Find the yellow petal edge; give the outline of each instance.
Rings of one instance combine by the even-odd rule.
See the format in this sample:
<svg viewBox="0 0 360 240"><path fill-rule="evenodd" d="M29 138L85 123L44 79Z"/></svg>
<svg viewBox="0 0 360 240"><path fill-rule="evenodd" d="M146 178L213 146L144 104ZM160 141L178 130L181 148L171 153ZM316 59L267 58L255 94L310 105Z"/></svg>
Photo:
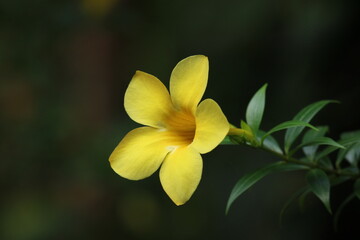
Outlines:
<svg viewBox="0 0 360 240"><path fill-rule="evenodd" d="M125 178L132 180L139 180L147 177L153 174L159 167L165 158L169 150L166 148L167 144L166 138L164 138L163 133L157 129L149 127L140 127L129 132L122 140L112 153L109 159L111 166L116 173Z"/></svg>
<svg viewBox="0 0 360 240"><path fill-rule="evenodd" d="M197 151L192 148L188 146L188 147L179 148L172 152L168 154L164 162L161 167L160 172L160 180L164 190L176 205L182 205L188 201L196 189L200 181L202 173L202 169L203 165L201 156Z"/></svg>
<svg viewBox="0 0 360 240"><path fill-rule="evenodd" d="M184 59L177 64L173 70L170 79L170 90L171 98L175 106L180 109L184 109L193 113L195 113L197 105L198 105L205 91L207 84L208 79L209 65L208 58L203 55L194 55L196 56L191 56Z"/></svg>
<svg viewBox="0 0 360 240"><path fill-rule="evenodd" d="M168 91L164 85L159 79L154 76L141 71L136 71L125 93L124 102L125 109L131 119L141 124L154 127L159 128L163 127L165 119L166 119L168 114L172 111L173 107L170 96Z"/></svg>
<svg viewBox="0 0 360 240"><path fill-rule="evenodd" d="M229 124L226 118L218 104L214 100L210 99L206 99L200 103L197 109L196 114L196 131L194 139L191 146L203 154L209 152L215 148L225 137L229 130Z"/></svg>

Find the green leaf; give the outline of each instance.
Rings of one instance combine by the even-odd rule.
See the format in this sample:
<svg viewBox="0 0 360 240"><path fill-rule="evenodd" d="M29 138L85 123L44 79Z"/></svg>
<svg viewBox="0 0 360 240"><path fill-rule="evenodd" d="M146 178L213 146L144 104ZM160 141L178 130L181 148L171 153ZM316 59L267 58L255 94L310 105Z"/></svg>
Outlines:
<svg viewBox="0 0 360 240"><path fill-rule="evenodd" d="M332 139L328 137L317 137L312 139L307 142L305 142L299 145L301 147L307 146L310 145L328 145L333 146L339 148L345 149L346 148L342 145L338 143Z"/></svg>
<svg viewBox="0 0 360 240"><path fill-rule="evenodd" d="M326 126L319 126L317 127L319 131L315 131L311 129L310 129L305 133L303 138L302 143L309 142L309 140L318 137L323 137L328 131L328 127ZM310 160L314 160L315 155L319 146L320 145L314 145L310 146L306 146L302 149L306 157L307 156Z"/></svg>
<svg viewBox="0 0 360 240"><path fill-rule="evenodd" d="M360 158L360 141L359 143L355 143L349 146L345 149L341 149L338 153L336 161L336 166L339 167L341 163L345 158L351 165L356 166Z"/></svg>
<svg viewBox="0 0 360 240"><path fill-rule="evenodd" d="M359 175L359 171L360 169L356 166L348 166L350 167L342 168L342 171L341 172L346 174L350 174L356 176L354 175Z"/></svg>
<svg viewBox="0 0 360 240"><path fill-rule="evenodd" d="M313 129L310 129L304 134L302 142L307 142L314 138L318 137L322 137L328 132L329 128L328 126L317 126L318 131L314 131Z"/></svg>
<svg viewBox="0 0 360 240"><path fill-rule="evenodd" d="M266 148L274 152L276 152L280 154L283 154L283 152L275 138L269 135L263 142L262 145ZM264 131L259 130L258 133L258 141L261 141L262 136L266 134Z"/></svg>
<svg viewBox="0 0 360 240"><path fill-rule="evenodd" d="M249 134L247 141L248 139L248 143L253 146L257 146L258 144L255 138L254 137L254 133L250 126L245 122L242 119L240 125L242 129L248 131L250 135Z"/></svg>
<svg viewBox="0 0 360 240"><path fill-rule="evenodd" d="M346 148L347 148L353 144L354 144L360 141L360 136L355 136L346 139L342 139L337 142ZM329 154L338 149L339 148L334 146L330 146L326 148L323 151L316 155L315 160L320 159Z"/></svg>
<svg viewBox="0 0 360 240"><path fill-rule="evenodd" d="M252 131L251 127L244 121L242 119L240 124L241 128L250 132L252 132Z"/></svg>
<svg viewBox="0 0 360 240"><path fill-rule="evenodd" d="M327 147L322 151L317 154L316 155L314 159L314 161L318 161L316 160L321 159L328 155L334 151L340 148L338 147L332 146L328 146L330 147ZM343 144L341 144L344 146L347 146ZM340 141L339 142L340 144Z"/></svg>
<svg viewBox="0 0 360 240"><path fill-rule="evenodd" d="M337 158L335 162L335 166L338 168L340 168L341 161L342 162L345 158L346 153L347 155L348 149L347 147L346 149L342 149L338 151Z"/></svg>
<svg viewBox="0 0 360 240"><path fill-rule="evenodd" d="M360 154L360 141L359 143L352 145L348 150L346 155L345 156L346 160L352 165L357 166L358 160L359 162Z"/></svg>
<svg viewBox="0 0 360 240"><path fill-rule="evenodd" d="M247 124L251 127L254 132L256 132L259 128L262 118L265 106L265 99L267 84L265 84L257 91L250 101L247 107L246 114L246 120Z"/></svg>
<svg viewBox="0 0 360 240"><path fill-rule="evenodd" d="M347 176L337 176L333 178L332 178L330 182L331 184L331 186L336 186L341 184L351 179L351 177Z"/></svg>
<svg viewBox="0 0 360 240"><path fill-rule="evenodd" d="M309 105L301 110L292 120L296 120L306 122L310 122L313 117L325 106L330 103L336 102L338 101L330 100L322 100ZM300 134L304 128L305 127L296 127L298 128L294 128L288 129L285 135L285 152L288 153L292 144Z"/></svg>
<svg viewBox="0 0 360 240"><path fill-rule="evenodd" d="M299 198L299 205L301 210L303 211L305 207L305 200L308 195L311 191L312 190L308 187L303 193ZM332 187L333 186L336 186L341 184L350 179L350 177L346 176L341 176L343 177L338 177L331 179L330 183Z"/></svg>
<svg viewBox="0 0 360 240"><path fill-rule="evenodd" d="M354 130L356 131L345 132L341 134L340 138L343 139L349 139L355 137L360 137L360 130Z"/></svg>
<svg viewBox="0 0 360 240"><path fill-rule="evenodd" d="M318 162L319 166L329 169L334 169L333 164L329 157L325 157L321 159Z"/></svg>
<svg viewBox="0 0 360 240"><path fill-rule="evenodd" d="M286 129L291 128L300 127L298 126L313 128L311 129L317 130L317 128L316 128L310 124L306 122L295 120L290 120L292 121L287 121L279 124L274 127L270 130L262 137L261 142L263 142L266 137L275 132Z"/></svg>
<svg viewBox="0 0 360 240"><path fill-rule="evenodd" d="M354 193L356 197L360 200L360 179L359 179L355 181L354 186Z"/></svg>
<svg viewBox="0 0 360 240"><path fill-rule="evenodd" d="M313 169L308 172L308 173L306 177L308 183L310 187L312 192L321 200L330 214L332 214L331 208L330 205L330 182L328 177L325 172L319 169Z"/></svg>
<svg viewBox="0 0 360 240"><path fill-rule="evenodd" d="M264 177L271 173L288 171L301 170L308 169L308 167L302 165L290 163L286 163L286 162L281 161L279 162L273 163L257 170L251 173L249 173L240 178L232 190L228 200L226 210L227 214L233 202L243 193L247 190L253 185Z"/></svg>
<svg viewBox="0 0 360 240"><path fill-rule="evenodd" d="M310 138L308 142L305 142L301 144L292 150L290 154L288 155L293 155L295 152L303 147L311 145L316 145L314 146L323 145L328 145L333 146L339 148L345 149L346 148L342 145L336 142L332 139L327 137L316 137L312 139L311 140Z"/></svg>
<svg viewBox="0 0 360 240"><path fill-rule="evenodd" d="M340 167L341 162L345 159L352 165L357 165L357 163L360 157L360 130L355 130L357 131L346 132L341 134L340 138L343 140L355 139L355 141L347 146L347 149L341 150L338 153L337 159L336 162L336 166Z"/></svg>

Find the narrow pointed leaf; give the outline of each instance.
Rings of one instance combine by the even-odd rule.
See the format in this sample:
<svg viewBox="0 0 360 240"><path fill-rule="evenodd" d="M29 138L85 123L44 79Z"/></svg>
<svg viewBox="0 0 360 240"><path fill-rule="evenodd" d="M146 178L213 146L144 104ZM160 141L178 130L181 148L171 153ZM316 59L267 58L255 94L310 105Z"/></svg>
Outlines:
<svg viewBox="0 0 360 240"><path fill-rule="evenodd" d="M252 131L251 127L244 121L242 119L240 124L241 128L250 132L252 132Z"/></svg>
<svg viewBox="0 0 360 240"><path fill-rule="evenodd" d="M265 99L267 84L265 84L257 91L250 101L247 107L246 114L246 121L249 126L256 132L259 128L262 118L265 106Z"/></svg>
<svg viewBox="0 0 360 240"><path fill-rule="evenodd" d="M359 160L360 156L360 130L355 130L357 131L346 132L341 134L341 140L339 141L346 141L350 139L353 139L352 143L348 144L346 149L343 149L339 151L337 156L336 163L336 167L340 167L341 162L345 159L352 165L356 165Z"/></svg>
<svg viewBox="0 0 360 240"><path fill-rule="evenodd" d="M341 134L340 138L343 139L349 139L355 137L360 137L360 130L354 130L356 131L345 132Z"/></svg>
<svg viewBox="0 0 360 240"><path fill-rule="evenodd" d="M358 163L360 159L360 142L351 146L348 151L345 157L346 160L352 165L357 166Z"/></svg>
<svg viewBox="0 0 360 240"><path fill-rule="evenodd" d="M313 169L308 172L308 173L306 177L308 183L310 187L312 192L321 200L330 214L332 213L330 205L330 182L328 177L325 172L319 169Z"/></svg>
<svg viewBox="0 0 360 240"><path fill-rule="evenodd" d="M283 154L283 152L275 138L271 137L273 136L269 136L264 140L263 145L264 147L268 149L273 151L274 152L281 154Z"/></svg>
<svg viewBox="0 0 360 240"><path fill-rule="evenodd" d="M340 167L341 162L345 159L352 165L355 166L357 166L357 164L360 158L360 141L359 143L355 143L349 146L345 149L341 149L338 153L336 161L336 166Z"/></svg>
<svg viewBox="0 0 360 240"><path fill-rule="evenodd" d="M342 139L337 142L346 148L350 147L351 145L355 144L360 141L360 136L354 136L346 139ZM320 152L316 155L315 160L320 159L338 149L340 148L334 146L330 146L324 149L324 150Z"/></svg>
<svg viewBox="0 0 360 240"><path fill-rule="evenodd" d="M310 188L309 186L299 198L299 205L301 210L303 211L305 207L305 200L308 195L308 194L312 192ZM337 177L331 180L330 182L331 186L336 186L341 184L345 182L351 178L347 177Z"/></svg>
<svg viewBox="0 0 360 240"><path fill-rule="evenodd" d="M309 140L310 140L317 137L323 137L328 131L328 127L326 126L320 126L318 127L317 127L319 131L315 131L311 129L307 131L304 135L302 142L303 143L309 142ZM313 160L318 149L319 145L314 145L310 146L306 146L302 149L305 155L311 160Z"/></svg>
<svg viewBox="0 0 360 240"><path fill-rule="evenodd" d="M347 149L342 149L338 151L336 162L335 161L335 166L338 168L340 168L340 165L343 160L344 160L349 148L345 148Z"/></svg>
<svg viewBox="0 0 360 240"><path fill-rule="evenodd" d="M309 105L301 110L293 119L294 120L295 120L306 122L310 122L313 117L325 106L328 104L337 101L331 100L322 100ZM294 128L288 129L285 135L285 152L289 151L291 146L296 139L300 134L304 128L305 127L296 127L298 128Z"/></svg>
<svg viewBox="0 0 360 240"><path fill-rule="evenodd" d="M266 148L274 152L278 152L277 153L283 154L283 152L275 138L273 138L270 134L269 137L268 135L264 141L263 141L262 145ZM260 130L258 132L258 141L261 141L262 136L265 135L265 132Z"/></svg>
<svg viewBox="0 0 360 240"><path fill-rule="evenodd" d="M308 127L313 129L317 131L317 128L306 122L295 120L291 120L279 124L274 127L265 134L262 138L261 142L264 141L265 138L271 134L276 132L279 131L286 129L293 128L301 126L302 127Z"/></svg>
<svg viewBox="0 0 360 240"><path fill-rule="evenodd" d="M319 130L317 131L315 131L312 129L307 130L303 137L302 143L303 142L307 142L314 138L319 137L323 137L328 132L329 128L328 126L317 126L315 127Z"/></svg>
<svg viewBox="0 0 360 240"><path fill-rule="evenodd" d="M271 136L268 136L264 141L263 143L264 147L270 150L278 153L283 154L283 152L280 147L278 141L277 143L276 139Z"/></svg>
<svg viewBox="0 0 360 240"><path fill-rule="evenodd" d="M326 157L325 157L319 160L318 162L319 166L329 169L334 169L333 163L332 162L328 156Z"/></svg>
<svg viewBox="0 0 360 240"><path fill-rule="evenodd" d="M332 139L328 137L317 137L312 139L307 142L302 143L300 146L316 145L326 145L333 146L339 148L345 149L346 148L342 145L338 143Z"/></svg>
<svg viewBox="0 0 360 240"><path fill-rule="evenodd" d="M332 179L331 178L330 184L331 182L331 186L336 186L341 184L351 179L351 177L347 176L338 176L336 177Z"/></svg>
<svg viewBox="0 0 360 240"><path fill-rule="evenodd" d="M335 151L340 148L334 146L330 146L328 147L327 147L316 155L314 161L318 161L317 160L322 158L328 155L334 151ZM344 146L346 146L345 144Z"/></svg>
<svg viewBox="0 0 360 240"><path fill-rule="evenodd" d="M257 170L251 173L245 175L241 178L238 181L232 190L228 200L226 210L227 214L233 202L243 193L247 190L253 185L264 177L271 173L289 171L308 169L307 167L302 165L297 164L287 163L282 161L280 162L273 163Z"/></svg>
<svg viewBox="0 0 360 240"><path fill-rule="evenodd" d="M303 147L307 146L316 145L314 146L322 145L326 145L333 146L339 148L345 149L346 148L342 145L336 142L332 139L327 137L316 137L312 139L307 140L309 141L308 142L304 142L295 148L291 151L290 155L293 155L295 152Z"/></svg>
<svg viewBox="0 0 360 240"><path fill-rule="evenodd" d="M248 142L252 145L257 146L258 144L255 138L254 137L254 133L252 129L247 123L242 120L241 121L241 125L240 123L241 128L247 131L249 135L247 136L248 138Z"/></svg>

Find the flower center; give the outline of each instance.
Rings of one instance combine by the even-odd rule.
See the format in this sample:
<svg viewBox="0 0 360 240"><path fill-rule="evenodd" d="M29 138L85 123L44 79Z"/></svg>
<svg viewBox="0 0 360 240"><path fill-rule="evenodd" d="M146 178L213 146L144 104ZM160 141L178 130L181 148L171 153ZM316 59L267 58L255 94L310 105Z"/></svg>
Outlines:
<svg viewBox="0 0 360 240"><path fill-rule="evenodd" d="M171 144L175 146L185 146L191 144L193 140L195 135L196 125L195 118L192 113L181 110L182 111L175 111L170 115L169 116L166 121L166 129L168 132L170 136L171 140Z"/></svg>

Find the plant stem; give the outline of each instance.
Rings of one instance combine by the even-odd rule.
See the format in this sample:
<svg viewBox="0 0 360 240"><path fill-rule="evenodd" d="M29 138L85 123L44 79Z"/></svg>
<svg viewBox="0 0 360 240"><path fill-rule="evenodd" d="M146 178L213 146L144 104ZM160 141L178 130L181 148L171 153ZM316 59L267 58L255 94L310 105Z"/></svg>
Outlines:
<svg viewBox="0 0 360 240"><path fill-rule="evenodd" d="M293 157L284 155L273 151L262 146L257 148L270 153L280 158L286 162L288 162L302 165L307 166L311 168L315 168L320 169L329 174L333 174L339 176L345 176L350 177L354 179L360 178L360 174L353 173L349 172L345 172L340 169L335 169L327 168L316 163L311 162L307 162L299 160Z"/></svg>
<svg viewBox="0 0 360 240"><path fill-rule="evenodd" d="M330 175L341 176L349 177L353 179L358 179L360 178L360 174L358 173L346 172L339 168L334 169L319 165L318 163L312 162L307 162L299 160L295 158L290 154L288 155L284 155L266 148L261 144L260 144L254 136L254 135L250 133L246 130L234 127L232 127L227 135L232 136L237 136L241 138L241 141L237 141L236 137L234 140L238 143L236 144L242 144L256 149L260 149L278 157L285 161L285 162L298 164L302 165L307 166L310 168L314 168L323 170L325 172ZM244 139L249 142L249 144L245 143L243 139Z"/></svg>

